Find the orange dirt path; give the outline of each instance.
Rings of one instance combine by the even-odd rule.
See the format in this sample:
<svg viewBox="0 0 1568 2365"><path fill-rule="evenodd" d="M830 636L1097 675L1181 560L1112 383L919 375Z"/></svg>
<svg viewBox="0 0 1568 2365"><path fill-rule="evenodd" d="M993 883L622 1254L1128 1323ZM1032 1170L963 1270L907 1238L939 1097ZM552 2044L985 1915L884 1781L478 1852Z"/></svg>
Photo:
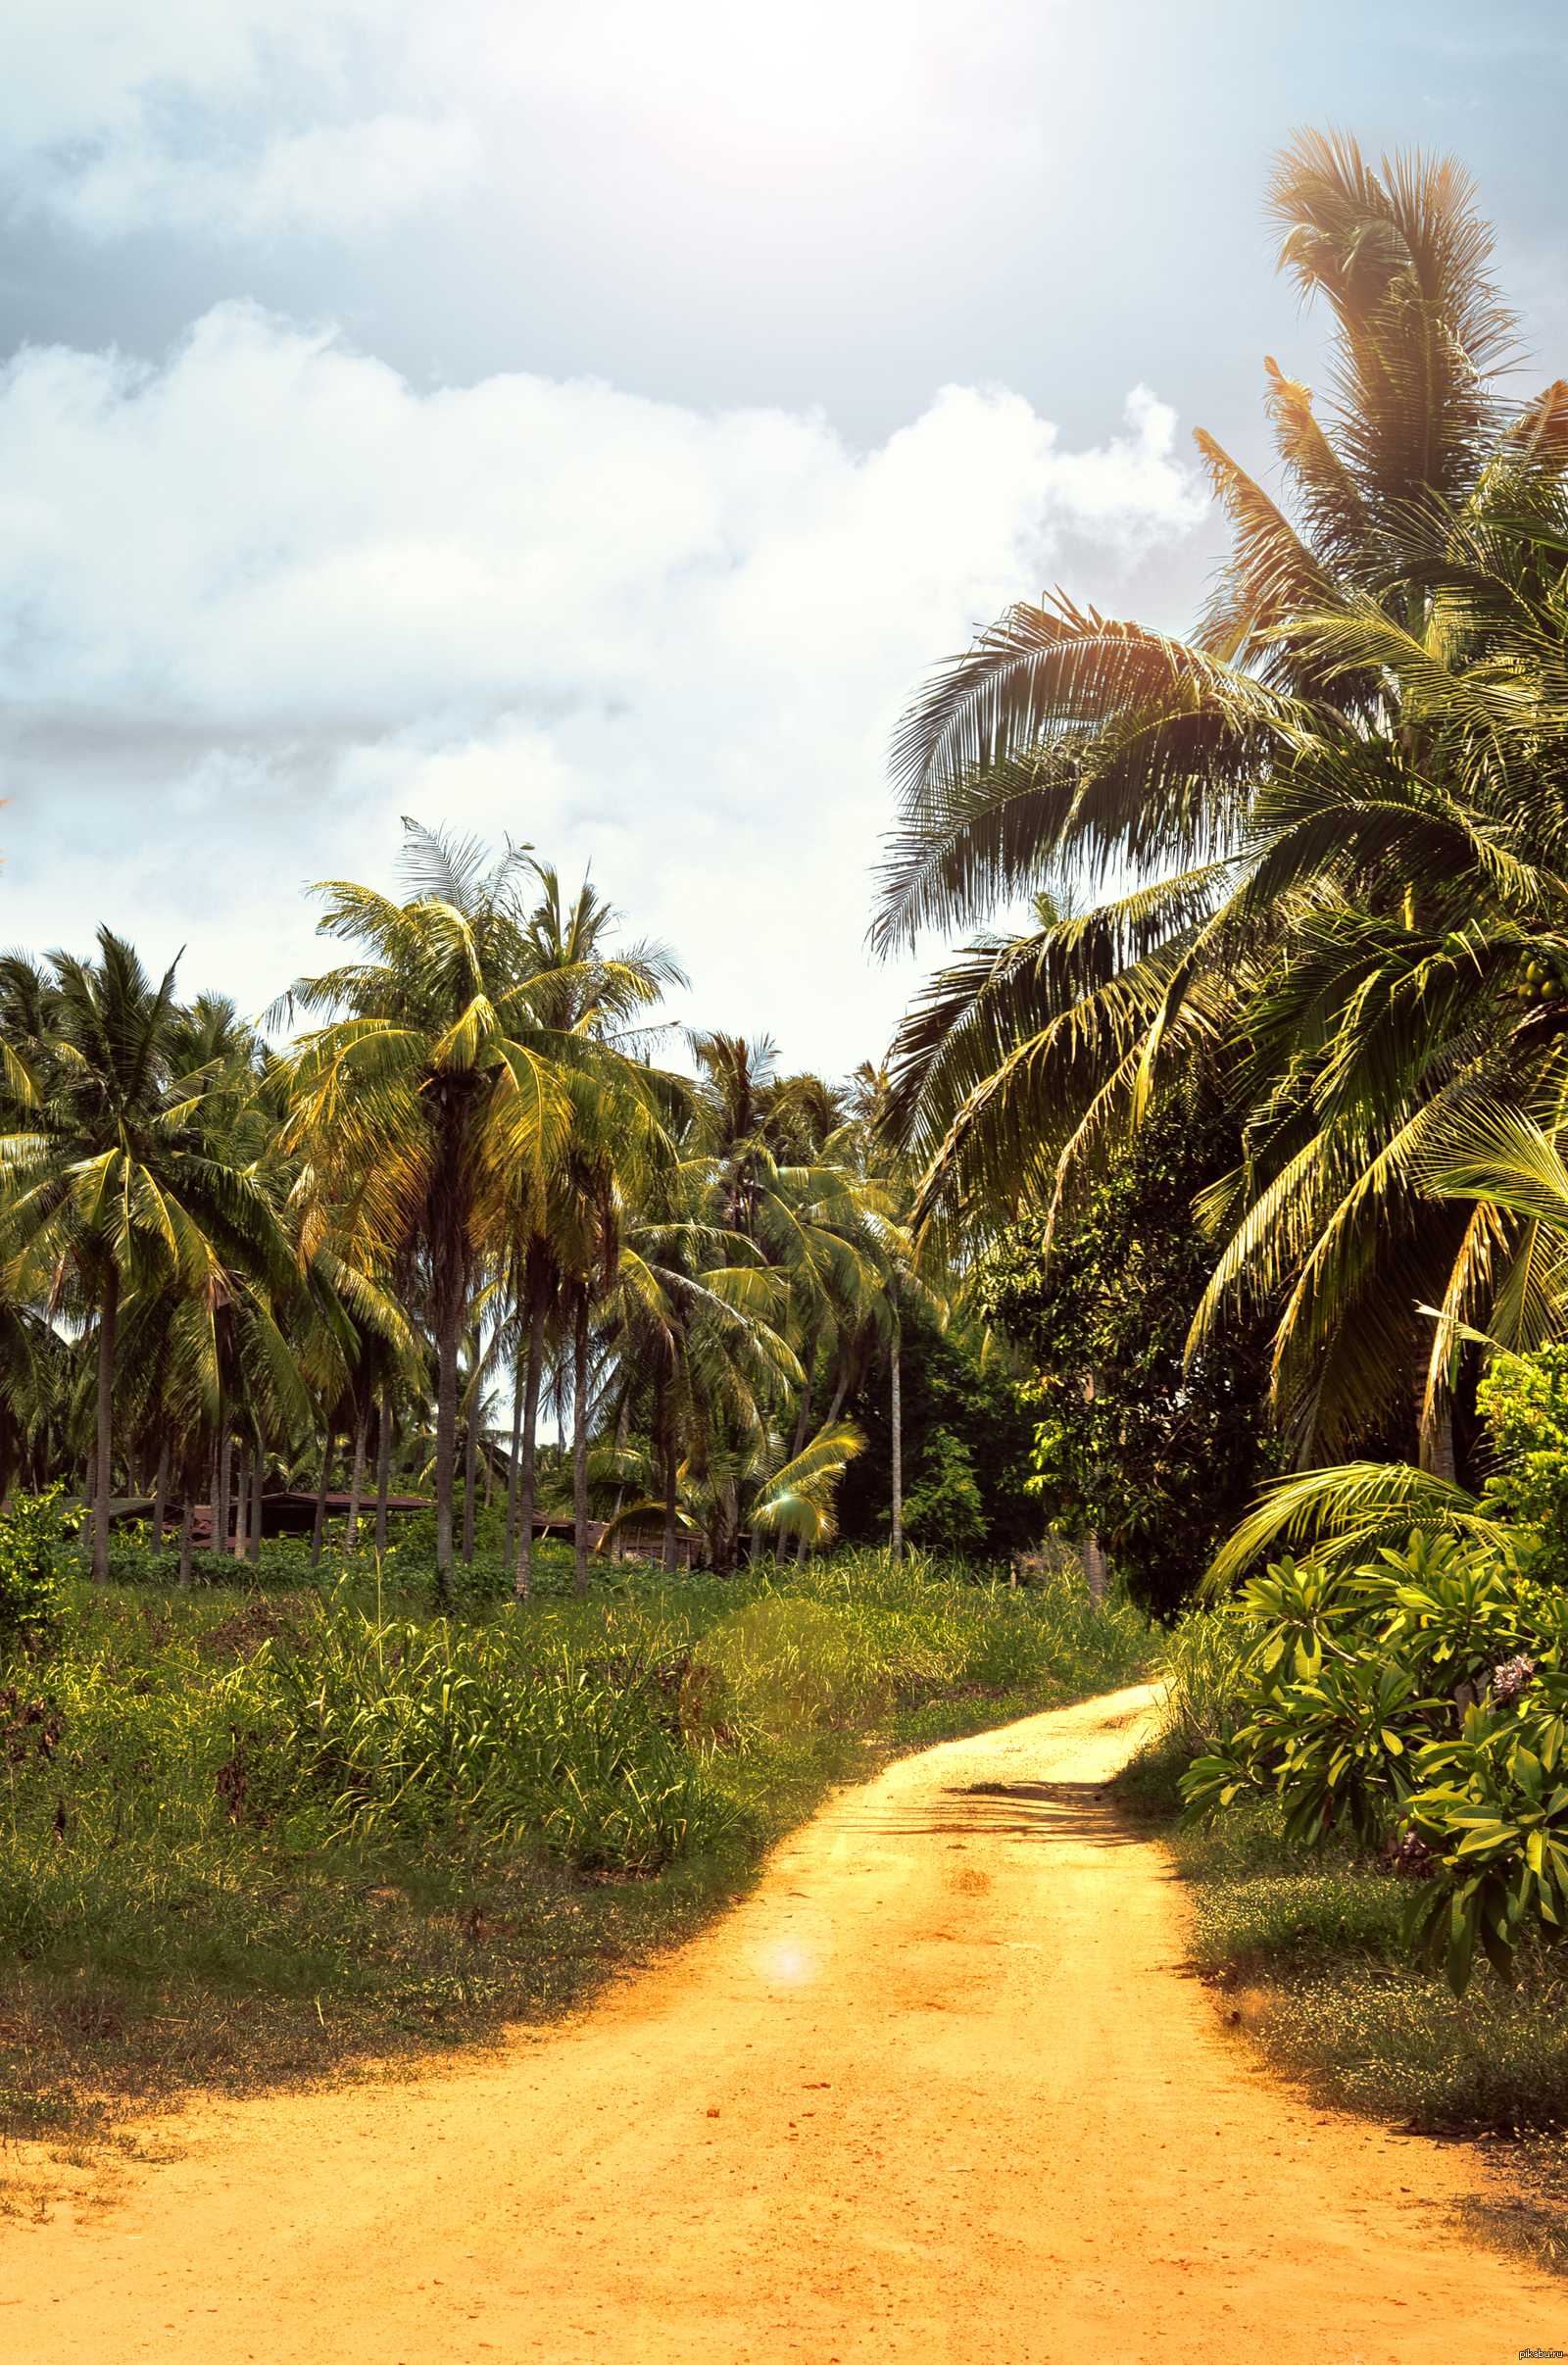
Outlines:
<svg viewBox="0 0 1568 2365"><path fill-rule="evenodd" d="M1132 1839L1097 1789L1125 1759L1151 1696L1140 1688L929 1751L835 1800L777 1853L749 1903L573 2022L526 2037L468 2073L194 2110L179 2126L191 2148L98 2222L16 2226L6 2241L0 2329L4 2365L120 2365L149 2355L209 2365L587 2365L911 2360L913 2365L1477 2365L1568 2344L1565 2290L1440 2236L1441 2204L1471 2189L1462 2158L1310 2109L1264 2075L1178 1967L1186 1940L1183 1902L1158 1847Z"/></svg>

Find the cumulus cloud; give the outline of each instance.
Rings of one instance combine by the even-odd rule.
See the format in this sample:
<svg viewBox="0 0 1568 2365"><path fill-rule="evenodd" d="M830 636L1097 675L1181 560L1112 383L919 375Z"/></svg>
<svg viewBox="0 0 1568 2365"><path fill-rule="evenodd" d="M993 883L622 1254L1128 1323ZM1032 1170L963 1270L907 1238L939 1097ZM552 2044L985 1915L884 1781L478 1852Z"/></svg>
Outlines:
<svg viewBox="0 0 1568 2365"><path fill-rule="evenodd" d="M465 389L417 392L382 363L242 305L213 311L160 369L64 349L24 351L0 377L0 720L13 804L6 817L8 939L83 942L100 916L145 939L151 957L190 939L189 979L227 978L258 1008L311 953L302 880L334 872L385 878L401 813L532 840L569 870L587 861L634 924L677 943L708 1021L787 1032L792 1053L841 1066L881 1047L904 985L864 964L869 874L887 814L882 764L889 728L915 679L1011 598L1038 588L1070 546L1075 589L1110 599L1206 514L1202 496L1172 455L1172 414L1140 388L1116 437L1073 453L1018 394L955 385L875 449L851 450L820 418L760 410L706 416L597 384L505 374Z"/></svg>

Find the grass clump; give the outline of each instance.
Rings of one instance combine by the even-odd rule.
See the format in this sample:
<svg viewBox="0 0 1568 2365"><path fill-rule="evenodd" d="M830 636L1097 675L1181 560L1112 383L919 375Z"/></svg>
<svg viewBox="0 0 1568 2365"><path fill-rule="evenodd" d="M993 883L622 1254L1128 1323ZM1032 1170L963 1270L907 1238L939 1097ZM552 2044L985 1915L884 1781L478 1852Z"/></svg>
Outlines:
<svg viewBox="0 0 1568 2365"><path fill-rule="evenodd" d="M839 1783L865 1778L897 1751L1133 1680L1149 1661L1148 1625L1125 1607L1100 1611L1068 1577L1027 1592L976 1581L962 1566L859 1552L781 1576L770 1564L726 1580L605 1563L580 1603L548 1567L529 1605L470 1598L463 1617L433 1615L425 1571L352 1569L329 1591L278 1583L168 1591L138 1567L128 1584L66 1584L51 1638L0 1669L0 1735L8 1735L0 1829L0 2132L35 2135L197 2082L246 2086L489 2037L505 2023L557 2013L747 1888L762 1852Z"/></svg>

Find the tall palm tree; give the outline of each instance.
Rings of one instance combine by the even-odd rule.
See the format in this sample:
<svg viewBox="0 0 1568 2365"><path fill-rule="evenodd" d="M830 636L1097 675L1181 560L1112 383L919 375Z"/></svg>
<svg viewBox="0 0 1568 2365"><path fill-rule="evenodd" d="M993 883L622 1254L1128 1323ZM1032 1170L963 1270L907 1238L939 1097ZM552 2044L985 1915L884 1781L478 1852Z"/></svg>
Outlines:
<svg viewBox="0 0 1568 2365"><path fill-rule="evenodd" d="M1234 560L1187 644L1056 602L1012 612L915 707L897 749L906 806L879 924L885 944L1071 874L1131 876L1131 891L1099 909L972 945L912 1010L896 1048L895 1128L927 1168L916 1216L967 1229L1003 1222L1023 1200L1054 1201L1096 1143L1199 1065L1257 1112L1250 1168L1211 1211L1233 1282L1267 1226L1263 1199L1292 1204L1249 1285L1286 1296L1276 1390L1303 1440L1345 1438L1409 1382L1410 1346L1352 1314L1421 1268L1453 1262L1453 1218L1419 1207L1396 1145L1438 1079L1500 972L1520 972L1524 933L1542 922L1540 853L1509 843L1505 798L1478 798L1508 689L1478 705L1493 648L1464 608L1479 556L1497 571L1506 513L1552 503L1568 453L1568 386L1510 409L1494 385L1512 328L1485 269L1490 242L1464 178L1450 163L1394 158L1374 173L1351 141L1301 133L1281 158L1269 194L1283 269L1335 316L1335 391L1324 426L1308 391L1268 364L1268 401L1289 500L1277 506L1207 436L1198 439L1236 535ZM1411 1042L1411 1013L1442 1014L1398 1084L1366 1098L1392 1035L1368 1023L1382 1003ZM1495 954L1477 970L1459 896L1428 892L1461 858L1465 888L1490 883ZM1245 1024L1254 1056L1238 1062L1232 1046ZM1302 1067L1304 1040L1333 1048ZM1377 1289L1361 1286L1390 1242Z"/></svg>
<svg viewBox="0 0 1568 2365"><path fill-rule="evenodd" d="M173 1281L185 1293L211 1302L236 1267L283 1284L292 1270L288 1247L267 1194L252 1173L214 1157L182 1080L172 1073L170 1044L174 967L154 987L129 946L104 927L96 964L60 952L50 958L52 1005L32 1056L10 1052L0 1105L0 1252L9 1295L55 1309L69 1303L97 1319L96 1495L92 1565L95 1582L106 1582L114 1434L114 1388L120 1306L124 1292Z"/></svg>
<svg viewBox="0 0 1568 2365"><path fill-rule="evenodd" d="M411 895L403 905L346 880L319 884L328 906L318 931L364 947L368 958L297 983L286 1000L290 1008L331 1015L303 1038L290 1062L292 1110L287 1139L308 1154L316 1191L368 1246L367 1261L389 1266L417 1247L428 1260L431 1312L437 1352L436 1457L437 1577L444 1596L451 1593L459 1342L467 1311L478 1209L496 1191L497 1173L540 1174L565 1138L569 1109L526 992L527 964L516 887L525 855L514 847L487 871L482 849L408 824L402 860Z"/></svg>
<svg viewBox="0 0 1568 2365"><path fill-rule="evenodd" d="M435 1476L438 1584L451 1590L459 1347L479 1256L514 1232L519 1204L543 1212L548 1182L581 1115L568 1079L612 1062L622 1075L631 1062L606 1041L605 1013L646 1007L662 988L659 961L645 950L630 963L613 962L592 951L595 911L587 912L559 963L542 957L539 917L523 902L524 873L548 879L516 846L487 870L481 847L407 822L402 867L412 894L403 905L347 881L324 882L321 932L364 946L369 958L295 985L288 1006L331 1015L303 1039L290 1063L292 1110L287 1140L309 1152L317 1189L385 1268L416 1248L426 1260L437 1367Z"/></svg>

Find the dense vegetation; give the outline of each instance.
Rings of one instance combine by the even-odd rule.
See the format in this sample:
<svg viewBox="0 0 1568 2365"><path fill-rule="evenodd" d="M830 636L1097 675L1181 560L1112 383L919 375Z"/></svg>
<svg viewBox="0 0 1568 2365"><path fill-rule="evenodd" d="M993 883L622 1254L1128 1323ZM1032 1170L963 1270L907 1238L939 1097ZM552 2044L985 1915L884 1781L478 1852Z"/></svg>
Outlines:
<svg viewBox="0 0 1568 2365"><path fill-rule="evenodd" d="M1149 1120L1069 1218L1053 1227L1039 1216L1014 1223L992 1248L981 1267L979 1296L987 1315L1028 1349L1041 1376L1027 1392L1038 1407L1032 1493L1053 1526L1070 1534L1096 1532L1134 1599L1156 1614L1169 1615L1191 1597L1216 1548L1250 1505L1259 1483L1281 1463L1266 1410L1267 1335L1261 1322L1235 1326L1189 1356L1188 1336L1211 1267L1211 1253L1194 1212L1193 1195L1235 1157L1235 1131L1212 1115L1203 1136L1178 1111L1166 1109Z"/></svg>
<svg viewBox="0 0 1568 2365"><path fill-rule="evenodd" d="M1561 1427L1564 1350L1552 1346L1525 1358L1498 1356L1481 1395L1498 1454L1490 1492L1480 1503L1451 1502L1411 1533L1384 1506L1376 1523L1325 1537L1304 1560L1280 1559L1210 1607L1191 1611L1168 1644L1164 1733L1128 1779L1131 1798L1157 1810L1184 1809L1178 1855L1198 1887L1198 1967L1250 2011L1278 2056L1353 2101L1433 2127L1568 2132L1568 2024L1557 1946L1568 1923L1568 1596L1562 1589L1561 1525L1568 1503L1568 1436Z"/></svg>
<svg viewBox="0 0 1568 2365"><path fill-rule="evenodd" d="M1568 2111L1568 2045L1552 1950L1568 1918L1568 384L1510 396L1513 322L1487 271L1491 240L1456 167L1303 133L1281 158L1268 194L1282 270L1332 316L1329 399L1265 365L1281 500L1200 437L1235 551L1189 640L1054 599L1013 608L919 697L894 751L902 809L876 928L886 949L1032 899L1028 932L976 935L917 996L888 1058L843 1081L780 1072L773 1045L697 1033L674 1058L656 1011L678 967L662 946L623 947L590 888L568 907L549 866L410 828L403 903L327 881L324 927L350 958L279 1002L280 1052L213 997L183 1005L106 931L98 959L0 963L0 1465L20 1497L0 1539L12 1793L0 1923L37 2059L110 2021L130 2052L171 2012L276 2015L275 2065L339 2009L385 2030L538 2006L742 1878L770 1832L880 1749L1120 1677L1140 1660L1146 1608L1170 1627L1168 1729L1128 1795L1184 1803L1202 1968L1240 1994L1267 1987L1266 2028L1287 2058L1425 2123L1557 2126ZM1072 1572L1027 1590L981 1580L985 1563L1044 1566L1047 1528L1109 1556L1114 1605L1092 1604ZM47 1489L84 1480L94 1589L55 1565ZM310 1546L262 1547L267 1492L316 1490ZM533 1538L543 1511L570 1518L570 1565ZM181 1529L177 1587L163 1592L165 1503ZM401 1527L387 1509L393 1480L431 1499ZM202 1589L240 1559L251 1591L221 1602ZM376 1500L375 1594L363 1530ZM128 1495L145 1531L111 1528Z"/></svg>

